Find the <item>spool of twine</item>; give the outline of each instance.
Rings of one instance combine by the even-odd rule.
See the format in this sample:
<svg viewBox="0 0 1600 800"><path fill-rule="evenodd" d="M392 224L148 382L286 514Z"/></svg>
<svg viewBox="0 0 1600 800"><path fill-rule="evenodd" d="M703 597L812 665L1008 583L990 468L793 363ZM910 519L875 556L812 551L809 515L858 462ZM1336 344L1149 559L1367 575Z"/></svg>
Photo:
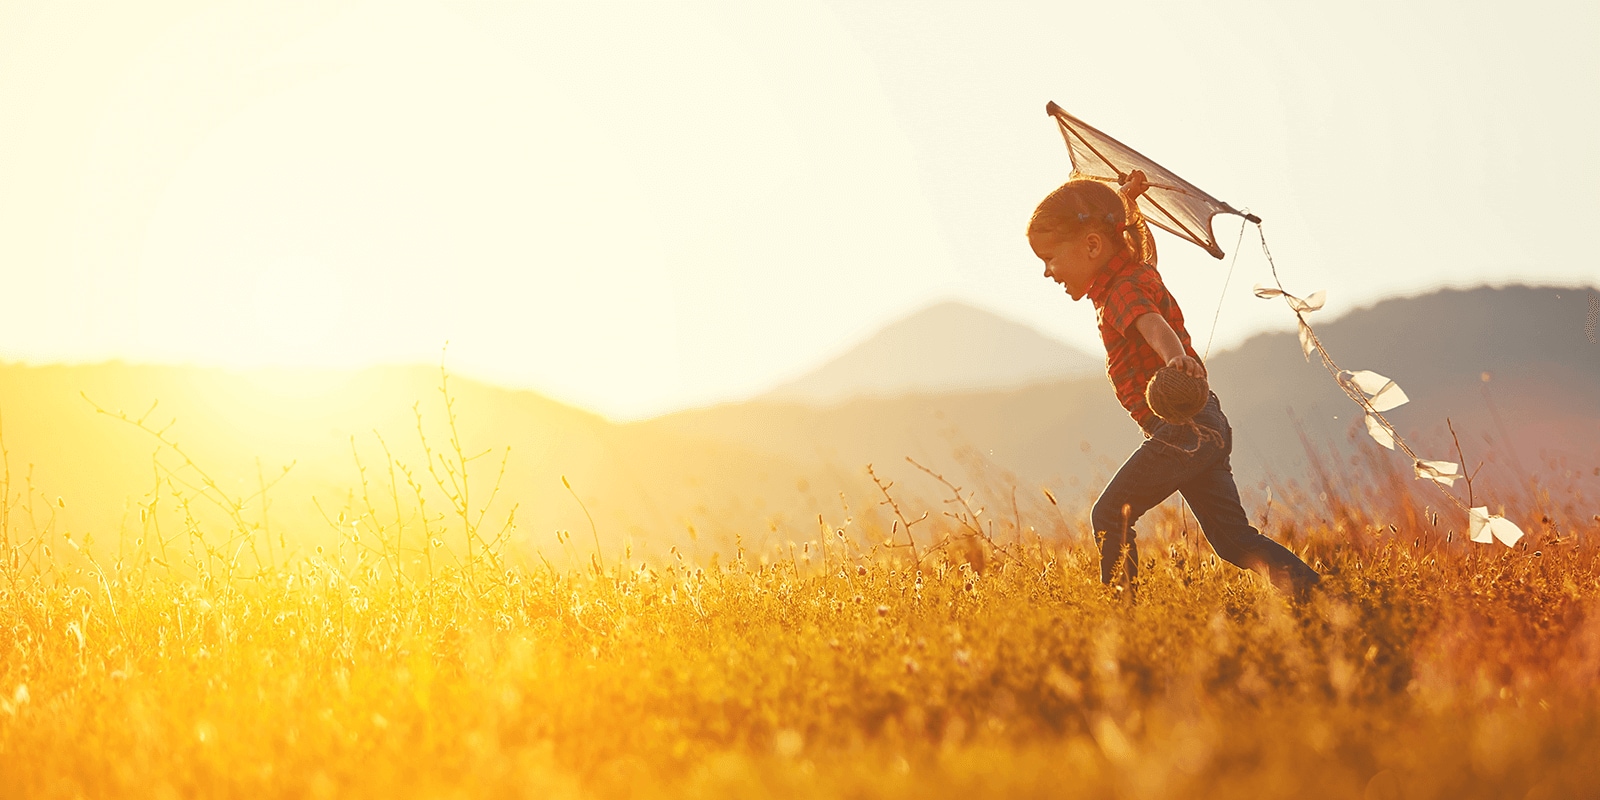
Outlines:
<svg viewBox="0 0 1600 800"><path fill-rule="evenodd" d="M1204 408L1209 394L1208 382L1203 378L1195 378L1174 367L1166 366L1157 370L1147 384L1145 394L1148 405L1157 416L1170 424L1182 424L1190 422L1195 415Z"/></svg>

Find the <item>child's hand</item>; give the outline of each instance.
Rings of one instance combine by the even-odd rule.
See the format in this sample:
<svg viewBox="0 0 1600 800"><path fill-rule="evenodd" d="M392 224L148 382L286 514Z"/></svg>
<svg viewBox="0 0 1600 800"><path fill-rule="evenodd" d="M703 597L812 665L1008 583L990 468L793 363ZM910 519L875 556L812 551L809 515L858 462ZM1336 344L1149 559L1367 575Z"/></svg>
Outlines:
<svg viewBox="0 0 1600 800"><path fill-rule="evenodd" d="M1184 353L1169 360L1166 366L1175 368L1194 378L1205 379L1207 374L1203 365L1197 360Z"/></svg>
<svg viewBox="0 0 1600 800"><path fill-rule="evenodd" d="M1128 175L1121 185L1118 190L1123 196L1127 202L1132 202L1149 188L1148 178L1142 170L1134 169Z"/></svg>

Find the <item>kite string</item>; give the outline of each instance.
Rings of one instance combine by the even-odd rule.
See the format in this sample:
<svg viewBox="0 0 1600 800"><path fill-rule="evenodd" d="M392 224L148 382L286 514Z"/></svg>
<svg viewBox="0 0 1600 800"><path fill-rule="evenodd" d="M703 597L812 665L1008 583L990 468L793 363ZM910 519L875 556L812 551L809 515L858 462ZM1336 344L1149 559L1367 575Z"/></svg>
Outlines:
<svg viewBox="0 0 1600 800"><path fill-rule="evenodd" d="M1376 420L1387 430L1397 447L1413 460L1414 467L1422 460L1409 446L1390 422L1374 408L1368 398L1339 377L1345 372L1333 359L1305 319L1302 311L1295 311L1301 333L1318 353L1323 365L1343 391L1371 418ZM1260 223L1255 223L1263 252L1268 262L1274 281L1280 292L1292 297L1283 287ZM1442 484L1430 479L1431 483L1448 499L1461 510L1470 514L1468 507ZM1465 471L1467 466L1463 463L1460 468Z"/></svg>
<svg viewBox="0 0 1600 800"><path fill-rule="evenodd" d="M1225 299L1228 286L1236 264L1246 225L1248 224L1248 220L1241 220L1241 225L1229 268L1216 309L1212 326L1202 360L1208 359L1210 350L1215 334L1222 306Z"/></svg>
<svg viewBox="0 0 1600 800"><path fill-rule="evenodd" d="M1210 350L1215 334L1220 313L1238 256L1247 220L1241 220L1241 225L1229 268L1217 306L1212 325L1204 353L1202 357L1202 362L1208 359ZM1180 494L1180 515L1184 522L1184 533L1187 537L1187 517L1184 512L1188 511L1187 500Z"/></svg>

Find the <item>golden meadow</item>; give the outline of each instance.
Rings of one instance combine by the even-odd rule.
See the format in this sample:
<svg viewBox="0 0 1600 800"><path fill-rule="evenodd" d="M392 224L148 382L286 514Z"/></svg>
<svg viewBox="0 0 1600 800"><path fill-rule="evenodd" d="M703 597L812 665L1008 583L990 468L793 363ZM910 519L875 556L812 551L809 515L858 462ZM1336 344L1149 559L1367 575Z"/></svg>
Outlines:
<svg viewBox="0 0 1600 800"><path fill-rule="evenodd" d="M151 488L130 503L117 529L67 530L69 503L7 454L0 511L0 793L7 796L836 797L1051 796L1142 798L1271 796L1364 798L1573 797L1599 794L1600 575L1592 504L1578 489L1535 475L1511 514L1529 534L1515 549L1464 542L1466 520L1384 461L1336 470L1342 491L1274 503L1269 529L1326 574L1326 591L1299 605L1211 555L1190 518L1163 506L1141 525L1149 579L1136 603L1102 588L1079 500L1043 497L1037 487L967 490L958 479L901 462L851 476L861 491L800 533L779 535L758 510L723 520L733 539L691 550L676 530L635 546L598 527L526 531L502 498L509 455L459 433L474 409L447 404L431 419L352 451L342 501L318 504L320 520L272 515L282 476L261 469L253 486L216 478L170 428L107 408L100 423L132 431L155 455L137 469ZM397 456L401 437L423 454Z"/></svg>

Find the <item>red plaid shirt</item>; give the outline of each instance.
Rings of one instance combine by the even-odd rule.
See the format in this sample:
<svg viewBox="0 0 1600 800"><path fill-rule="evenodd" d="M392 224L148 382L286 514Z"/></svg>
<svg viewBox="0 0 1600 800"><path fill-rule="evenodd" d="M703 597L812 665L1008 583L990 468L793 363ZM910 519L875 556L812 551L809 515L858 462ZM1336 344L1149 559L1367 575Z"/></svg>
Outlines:
<svg viewBox="0 0 1600 800"><path fill-rule="evenodd" d="M1181 310L1154 267L1133 261L1126 251L1116 253L1090 283L1086 292L1096 309L1099 328L1107 354L1107 373L1121 403L1147 434L1159 420L1147 404L1144 394L1149 379L1165 362L1134 325L1135 320L1146 313L1158 313L1166 320L1181 342L1185 352L1198 361L1199 357L1192 348Z"/></svg>

